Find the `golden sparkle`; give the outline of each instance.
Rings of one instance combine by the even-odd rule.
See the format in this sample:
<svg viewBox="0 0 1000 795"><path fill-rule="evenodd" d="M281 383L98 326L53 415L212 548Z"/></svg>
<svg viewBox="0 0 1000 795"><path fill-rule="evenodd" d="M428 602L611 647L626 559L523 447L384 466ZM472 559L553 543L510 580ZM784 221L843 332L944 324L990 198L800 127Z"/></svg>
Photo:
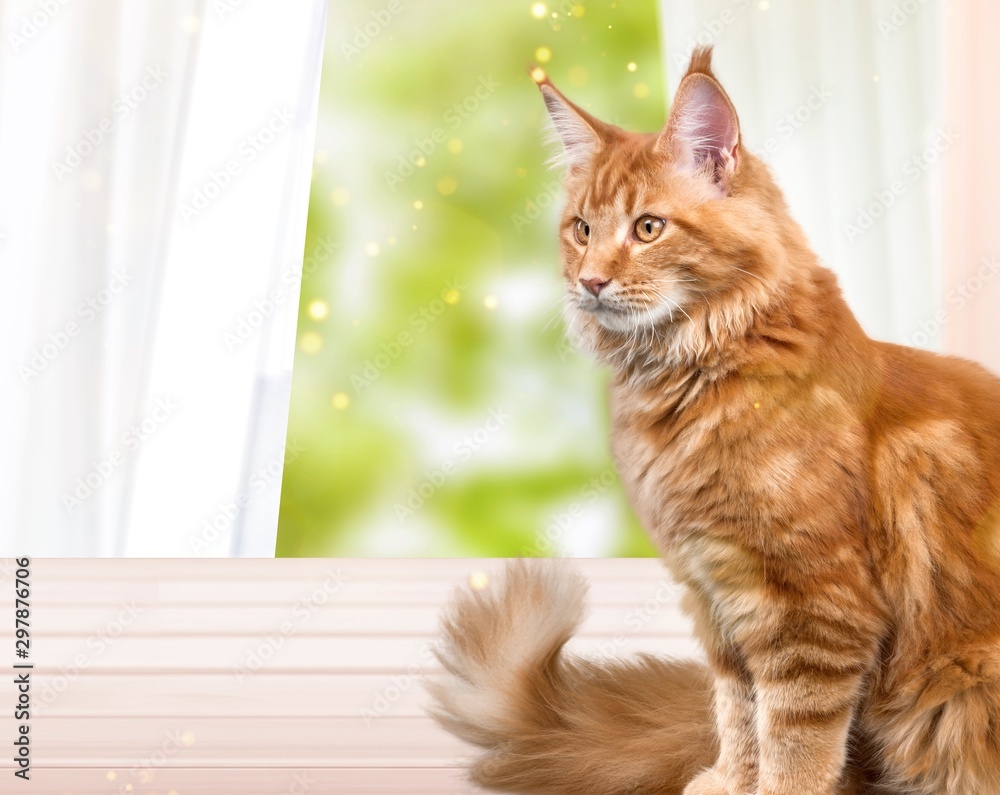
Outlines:
<svg viewBox="0 0 1000 795"><path fill-rule="evenodd" d="M334 408L338 410L346 410L350 404L350 398L345 392L337 392L332 397L331 402Z"/></svg>
<svg viewBox="0 0 1000 795"><path fill-rule="evenodd" d="M544 3L534 3L531 7L531 15L539 19L544 18L547 12L547 9Z"/></svg>
<svg viewBox="0 0 1000 795"><path fill-rule="evenodd" d="M329 315L329 306L323 301L318 299L312 301L309 305L307 310L310 317L315 320L323 320Z"/></svg>
<svg viewBox="0 0 1000 795"><path fill-rule="evenodd" d="M462 151L463 147L463 142L459 138L454 138L448 141L447 146L448 151L453 154L458 154Z"/></svg>
<svg viewBox="0 0 1000 795"><path fill-rule="evenodd" d="M536 67L531 70L530 75L533 80L537 83L542 83L546 78L546 74L544 70L540 67Z"/></svg>
<svg viewBox="0 0 1000 795"><path fill-rule="evenodd" d="M303 353L309 355L313 355L319 352L323 346L323 339L321 335L313 331L309 331L302 335L299 342L299 346Z"/></svg>
<svg viewBox="0 0 1000 795"><path fill-rule="evenodd" d="M457 180L451 176L443 176L436 181L437 190L444 196L448 196L452 194L457 190L458 184Z"/></svg>
<svg viewBox="0 0 1000 795"><path fill-rule="evenodd" d="M421 210L424 206L422 201L418 200L416 200L413 205L416 210Z"/></svg>
<svg viewBox="0 0 1000 795"><path fill-rule="evenodd" d="M475 590L481 590L487 587L489 581L488 576L485 572L476 572L469 576L469 586Z"/></svg>
<svg viewBox="0 0 1000 795"><path fill-rule="evenodd" d="M637 66L636 62L629 62L626 67L629 72L634 72L637 70Z"/></svg>
<svg viewBox="0 0 1000 795"><path fill-rule="evenodd" d="M497 298L492 295L488 295L484 298L483 303L484 307L488 310L493 310L497 307L498 303Z"/></svg>
<svg viewBox="0 0 1000 795"><path fill-rule="evenodd" d="M461 295L459 291L455 289L450 289L444 293L443 298L444 302L450 305L454 305L458 303L461 297Z"/></svg>
<svg viewBox="0 0 1000 795"><path fill-rule="evenodd" d="M551 58L552 54L550 48L546 46L539 46L535 52L535 59L540 63L547 63Z"/></svg>
<svg viewBox="0 0 1000 795"><path fill-rule="evenodd" d="M649 86L645 83L640 82L634 86L633 91L634 95L639 99L644 99L648 97L650 93Z"/></svg>

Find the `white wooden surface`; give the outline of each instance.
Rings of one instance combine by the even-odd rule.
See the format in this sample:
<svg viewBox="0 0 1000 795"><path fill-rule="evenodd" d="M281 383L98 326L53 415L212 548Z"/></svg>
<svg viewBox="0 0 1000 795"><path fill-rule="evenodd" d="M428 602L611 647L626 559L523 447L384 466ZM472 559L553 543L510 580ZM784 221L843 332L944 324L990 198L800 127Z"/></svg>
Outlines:
<svg viewBox="0 0 1000 795"><path fill-rule="evenodd" d="M430 653L439 612L455 587L469 587L470 576L483 585L500 560L40 560L32 564L32 779L26 784L14 778L11 754L0 760L0 791L78 795L125 793L160 795L324 793L398 793L447 795L476 791L464 779L462 768L471 751L424 717L422 679L440 671ZM685 656L697 654L687 621L677 609L678 591L656 560L589 560L576 564L591 581L591 615L571 648L586 654L629 654L639 650ZM13 579L0 580L0 664L13 664ZM13 675L0 677L0 743L15 739Z"/></svg>

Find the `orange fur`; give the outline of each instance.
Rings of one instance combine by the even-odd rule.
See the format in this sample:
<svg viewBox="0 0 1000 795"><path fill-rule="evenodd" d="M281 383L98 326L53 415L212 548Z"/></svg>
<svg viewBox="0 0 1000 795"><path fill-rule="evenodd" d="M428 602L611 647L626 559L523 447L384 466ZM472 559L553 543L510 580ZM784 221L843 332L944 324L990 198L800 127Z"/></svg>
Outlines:
<svg viewBox="0 0 1000 795"><path fill-rule="evenodd" d="M461 601L445 635L453 675L436 690L451 729L489 750L477 776L486 785L548 792L800 795L883 792L919 795L995 795L1000 792L1000 381L973 363L873 341L866 336L845 304L832 273L820 266L764 165L742 146L735 110L711 71L709 50L696 52L661 135L630 134L578 113L548 82L540 86L561 138L572 151L560 237L573 332L612 370L613 449L633 505L685 592L714 684L714 760L687 742L701 727L698 709L668 707L680 687L699 687L667 662L646 670L585 664L558 653L577 620L564 620L549 636L531 634L563 590L539 570L513 569L519 588L502 588L489 602ZM479 703L473 696L458 706L448 700L457 682L481 695L498 670L507 677L490 702L493 716L506 715L491 735L470 731ZM647 214L667 221L658 239L642 243L632 226ZM456 660L481 659L481 672L470 679ZM570 717L580 704L607 732ZM604 285L597 297L580 280ZM518 657L514 641L533 652ZM580 594L566 596L571 612Z"/></svg>

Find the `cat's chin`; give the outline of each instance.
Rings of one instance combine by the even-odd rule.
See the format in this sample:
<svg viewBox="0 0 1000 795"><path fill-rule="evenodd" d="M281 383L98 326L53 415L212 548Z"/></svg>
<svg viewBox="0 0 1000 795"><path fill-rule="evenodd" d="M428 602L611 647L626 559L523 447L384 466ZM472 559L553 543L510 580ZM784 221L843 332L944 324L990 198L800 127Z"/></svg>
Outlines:
<svg viewBox="0 0 1000 795"><path fill-rule="evenodd" d="M614 358L624 351L623 346L640 349L656 340L671 324L670 313L665 310L636 313L606 311L595 311L571 305L565 310L565 317L570 335L581 348L588 351L597 358L612 363Z"/></svg>
<svg viewBox="0 0 1000 795"><path fill-rule="evenodd" d="M629 334L651 330L674 321L674 314L668 306L656 306L651 308L641 309L617 309L609 307L587 308L578 308L580 313L593 319L598 324L606 330L620 334Z"/></svg>

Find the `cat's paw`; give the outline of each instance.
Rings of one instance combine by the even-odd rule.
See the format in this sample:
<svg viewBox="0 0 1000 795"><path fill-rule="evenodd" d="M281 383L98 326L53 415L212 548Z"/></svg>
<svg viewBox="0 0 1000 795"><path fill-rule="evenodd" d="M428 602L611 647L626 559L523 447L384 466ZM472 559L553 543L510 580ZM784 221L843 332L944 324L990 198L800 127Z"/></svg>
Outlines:
<svg viewBox="0 0 1000 795"><path fill-rule="evenodd" d="M730 789L727 785L723 776L718 770L713 768L704 771L688 784L682 795L747 795Z"/></svg>

